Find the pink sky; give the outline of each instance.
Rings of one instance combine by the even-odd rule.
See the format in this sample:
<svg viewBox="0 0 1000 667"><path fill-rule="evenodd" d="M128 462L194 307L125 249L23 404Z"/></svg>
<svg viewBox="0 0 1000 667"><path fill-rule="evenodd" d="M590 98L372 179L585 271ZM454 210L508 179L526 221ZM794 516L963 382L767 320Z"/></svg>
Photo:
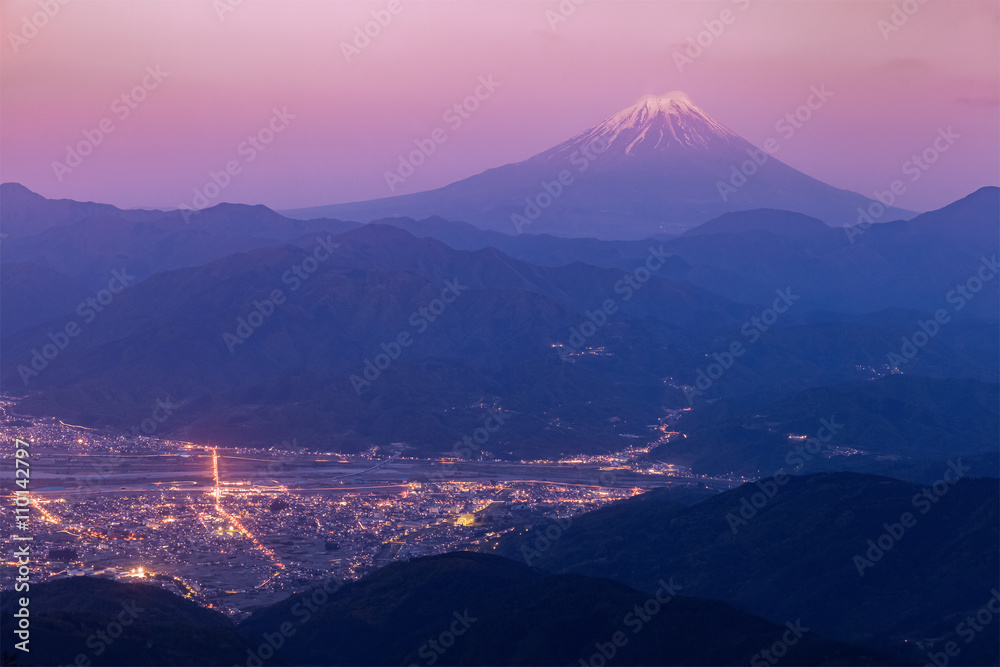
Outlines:
<svg viewBox="0 0 1000 667"><path fill-rule="evenodd" d="M157 2L69 1L15 52L9 34L22 32L22 18L41 11L39 0L6 0L0 5L4 39L0 59L0 180L20 182L44 196L108 202L125 207L178 207L231 159L241 166L218 200L264 204L279 209L388 197L384 171L395 168L398 155L445 123L441 113L475 90L478 76L492 75L501 85L395 193L430 189L546 149L634 102L641 94L683 90L702 108L756 145L775 135L774 122L807 100L810 86L823 84L835 94L793 137L782 141L780 159L821 180L868 195L900 176L903 162L932 144L939 127L951 127L961 137L898 203L915 211L939 207L984 185L1000 185L998 82L999 8L994 1L929 1L886 39L876 23L891 16L894 2L723 0L719 2L586 2L552 30L545 11L558 11L559 2L402 0L402 10L349 64L339 47L389 2L245 0L220 20L212 0ZM680 73L672 55L725 9L736 18ZM51 165L107 117L114 127L79 165L58 180ZM237 147L269 122L273 108L285 108L296 117L249 163ZM123 118L111 106L157 66L169 75Z"/></svg>

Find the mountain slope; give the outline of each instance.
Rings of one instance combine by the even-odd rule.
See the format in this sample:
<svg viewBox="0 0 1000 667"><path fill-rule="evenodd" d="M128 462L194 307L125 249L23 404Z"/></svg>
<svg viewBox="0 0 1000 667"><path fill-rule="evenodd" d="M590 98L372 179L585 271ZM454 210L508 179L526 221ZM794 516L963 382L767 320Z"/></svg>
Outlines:
<svg viewBox="0 0 1000 667"><path fill-rule="evenodd" d="M790 285L808 297L801 306L850 313L863 313L897 306L930 312L943 307L951 311L954 303L947 301L948 292L977 274L986 259L987 277L980 292L953 313L956 318L974 316L997 321L998 282L989 262L1000 250L997 222L1000 217L1000 189L986 186L941 209L926 213L911 221L900 220L874 225L862 231L831 229L810 218L786 211L754 210L726 214L663 244L665 248L691 267L683 278L708 290L738 301L755 302L763 299L779 285Z"/></svg>
<svg viewBox="0 0 1000 667"><path fill-rule="evenodd" d="M302 219L321 216L364 221L397 216L423 218L435 215L502 232L546 233L566 237L591 236L604 239L638 239L661 233L676 233L729 211L770 208L799 212L838 226L856 223L858 207L867 206L871 200L852 192L835 188L808 176L763 153L697 107L681 92L660 96L648 96L571 139L523 161L498 167L436 190L369 201L285 211L286 215ZM756 155L760 164L742 186L723 192L735 169ZM883 219L910 218L911 212L890 208Z"/></svg>
<svg viewBox="0 0 1000 667"><path fill-rule="evenodd" d="M225 616L184 599L155 585L126 583L96 577L69 577L30 585L30 652L14 651L13 628L17 626L13 615L19 607L18 599L23 594L4 589L0 606L5 652L15 656L16 661L4 664L29 666L56 665L186 665L197 666L243 664L250 645Z"/></svg>
<svg viewBox="0 0 1000 667"><path fill-rule="evenodd" d="M653 277L627 301L613 290L623 273L579 264L547 269L514 260L493 249L461 253L431 239L416 239L402 230L375 224L332 238L328 257L304 280L291 270L306 263L318 241L310 236L300 240L307 249L283 245L235 255L199 267L159 273L121 293L59 355L25 383L20 374L53 325L23 332L5 342L5 385L29 394L18 410L71 413L76 422L126 429L143 410L149 396L167 394L187 405L165 428L216 441L268 444L292 435L324 447L366 448L369 440L406 441L422 447L444 447L468 429L483 397L503 397L505 408L519 413L494 445L515 444L525 454L537 445L594 447L596 439L626 428L644 430L660 409L663 379L650 370L640 351L614 367L616 382L607 383L609 368L596 373L584 364L564 363L553 345L567 339L569 329L610 297L617 297L620 308L601 331L639 343L651 329L658 338L688 328L737 326L750 310L681 283ZM366 365L403 331L413 341L392 365L357 387L351 376L364 377ZM247 318L277 288L285 297L245 340L235 338L239 318ZM455 281L462 288L454 303L435 315L419 314ZM549 409L574 415L587 432L550 428Z"/></svg>
<svg viewBox="0 0 1000 667"><path fill-rule="evenodd" d="M54 227L66 227L91 217L116 217L132 221L151 221L163 216L165 212L158 210L123 210L112 205L89 202L79 202L67 199L55 200L44 198L18 183L9 182L0 184L0 232L3 238L14 238L36 234Z"/></svg>
<svg viewBox="0 0 1000 667"><path fill-rule="evenodd" d="M683 597L681 581L649 582L660 600L613 582L574 575L551 576L497 556L459 552L392 564L335 592L307 621L295 624L295 631L277 653L278 658L297 665L388 665L411 664L469 665L577 665L581 660L604 665L599 650L614 651L611 663L630 665L715 665L748 663L756 653L772 645L787 628L762 621L719 602ZM883 664L881 655L807 634L788 652L795 664ZM311 594L307 592L254 614L239 626L248 637L257 638L295 617L290 612ZM649 605L650 614L636 613L637 605ZM608 644L620 632L619 646ZM453 630L451 638L439 639Z"/></svg>
<svg viewBox="0 0 1000 667"><path fill-rule="evenodd" d="M0 219L10 219L32 231L5 240L0 251L3 262L29 262L61 272L96 289L102 281L106 283L111 270L121 268L124 263L139 280L157 271L197 265L231 254L289 241L308 233L341 233L359 227L356 223L322 219L305 221L289 219L265 207L222 203L189 216L177 211L123 211L107 205L75 202L71 200L46 200L14 184L3 184L4 192L20 193L17 197L0 199Z"/></svg>
<svg viewBox="0 0 1000 667"><path fill-rule="evenodd" d="M719 602L682 596L683 585L670 579L655 583L652 596L614 582L575 575L551 576L498 556L459 552L391 564L361 579L342 586L334 581L292 594L288 599L256 611L236 628L224 616L152 585L123 583L96 577L63 578L31 586L31 652L23 655L5 643L5 664L16 665L342 665L576 665L581 659L596 665L612 654L614 663L636 665L742 665L787 636L789 659L800 665L890 665L886 654L827 639L798 624L772 624ZM0 630L12 637L18 593L3 591Z"/></svg>
<svg viewBox="0 0 1000 667"><path fill-rule="evenodd" d="M946 453L955 456L996 453L1000 419L1000 386L967 379L936 379L906 375L891 375L865 382L810 389L777 399L755 396L697 406L680 419L674 428L689 435L660 446L654 455L691 466L693 471L705 474L736 473L751 476L769 475L782 468L796 473L848 469L859 471L866 465L884 465L891 459L912 466L919 462L938 461ZM815 437L823 419L837 425L820 452L807 457L794 452L804 444L800 438Z"/></svg>
<svg viewBox="0 0 1000 667"><path fill-rule="evenodd" d="M664 409L688 405L682 385L693 383L714 352L727 349L734 340L750 341L742 331L761 308L733 303L684 282L654 275L635 290L624 281L639 275L578 264L542 268L512 259L492 247L466 253L385 225L368 225L334 237L305 235L290 245L262 248L193 267L157 273L123 291L89 321L74 312L4 338L3 381L9 392L25 395L17 410L90 426L126 429L147 416L149 403L168 395L182 404L162 432L188 439L265 446L289 437L344 452L403 440L424 453L439 452L481 422L484 399L514 414L487 449L500 457L535 457L621 448L621 433L655 441ZM786 314L712 387L705 400L866 379L870 369L885 366L885 353L913 330L915 315L862 323L837 318L812 324L795 311ZM908 372L995 380L995 329L954 324L911 362ZM80 324L80 334L50 361L36 354L68 320ZM421 314L454 280L463 287L458 298L431 319ZM413 341L383 370L371 367L402 332ZM312 260L316 269L301 279L293 271ZM257 306L280 289L284 303Z"/></svg>
<svg viewBox="0 0 1000 667"><path fill-rule="evenodd" d="M5 262L0 265L0 284L2 291L0 302L0 323L4 334L39 325L47 320L54 319L72 312L75 308L88 294L78 283L62 273L27 262Z"/></svg>
<svg viewBox="0 0 1000 667"><path fill-rule="evenodd" d="M937 479L958 480L955 484L941 481L935 489L881 477L849 473L819 474L750 483L687 508L653 491L573 519L573 524L547 550L530 552L533 565L552 572L605 576L648 591L651 582L668 575L689 585L684 594L722 600L774 621L799 617L818 633L846 640L900 648L915 644L936 650L956 636L956 624L988 602L998 582L997 540L1000 536L1000 496L996 478L972 479L976 474L995 474L995 470L977 471L956 460L954 467L942 463ZM993 623L974 645L963 646L959 664L997 664L998 624ZM506 537L495 552L524 560L524 547L533 547L534 533ZM882 538L887 525L899 524L907 511L916 519L893 538ZM882 539L882 556L868 542ZM926 661L923 653L911 659Z"/></svg>

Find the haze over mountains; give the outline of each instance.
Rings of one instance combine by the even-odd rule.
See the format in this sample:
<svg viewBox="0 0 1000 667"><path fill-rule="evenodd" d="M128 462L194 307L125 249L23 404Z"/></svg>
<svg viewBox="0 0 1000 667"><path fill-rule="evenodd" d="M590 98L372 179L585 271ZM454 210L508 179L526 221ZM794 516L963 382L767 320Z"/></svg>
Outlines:
<svg viewBox="0 0 1000 667"><path fill-rule="evenodd" d="M142 2L26 0L0 3L6 38L0 62L0 437L0 535L0 667L663 667L1000 667L1000 151L1000 4L985 2L530 1Z"/></svg>
<svg viewBox="0 0 1000 667"><path fill-rule="evenodd" d="M483 231L439 218L366 225L329 219L290 220L264 207L223 204L200 212L187 223L179 212L128 212L92 204L45 200L12 183L2 185L0 215L18 222L2 247L4 387L25 397L19 408L91 426L126 429L166 394L181 406L166 431L187 438L266 446L290 436L324 447L349 451L401 441L420 454L439 452L482 420L484 401L511 415L506 427L486 449L490 455L515 458L607 451L623 434L654 442L666 411L694 407L689 424L720 399L756 398L751 414L768 413L785 428L745 431L748 416L737 417L725 439L688 437L701 451L668 446L658 453L703 471L767 474L781 459L787 432L809 432L808 418L789 410L817 387L836 387L844 419L895 421L901 406L910 405L933 424L918 445L868 437L855 456L820 456L805 469L882 470L921 479L949 452L988 455L996 443L983 426L997 419L988 399L997 385L997 285L990 260L997 247L998 189L987 187L939 211L847 233L800 214L766 209L726 214L674 239L617 242ZM132 280L100 313L77 307L123 269ZM420 333L389 367L376 373L368 366L399 333ZM413 316L450 285L460 285L457 299L438 317L414 324ZM71 320L84 326L55 359L40 358L42 348ZM942 308L947 319L914 355L906 342ZM944 403L927 398L949 394L963 397L967 418L952 420ZM319 251L325 259L300 279L294 272ZM247 329L246 318L261 308L267 316L259 326ZM730 362L726 356L735 341L747 351ZM285 301L263 307L277 288ZM873 391L884 399L875 403L859 398ZM970 277L982 277L974 294L968 290Z"/></svg>
<svg viewBox="0 0 1000 667"><path fill-rule="evenodd" d="M766 147L775 155L768 155L708 115L680 91L660 96L648 95L595 126L550 149L522 161L494 168L435 190L361 202L297 209L283 212L293 218L331 217L366 222L383 218L440 216L508 234L525 232L566 237L593 237L603 239L637 239L662 234L676 234L727 212L762 208L783 209L815 217L834 227L857 224L859 207L866 208L874 202L863 195L829 186L780 162L780 140ZM909 219L914 212L888 207L879 220ZM827 93L818 90L812 94L820 104ZM786 122L786 130L796 131Z"/></svg>
<svg viewBox="0 0 1000 667"><path fill-rule="evenodd" d="M962 624L996 596L1000 403L1000 188L984 187L939 210L845 229L863 198L824 185L770 158L739 192L743 200L709 201L722 168L752 147L678 95L647 99L576 138L538 156L411 199L421 219L366 214L294 219L263 206L224 203L199 211L124 210L98 203L46 199L15 183L0 184L0 347L0 381L21 415L53 416L86 427L127 434L159 404L171 407L156 436L229 446L271 448L289 439L310 450L438 460L491 414L503 424L469 455L480 466L530 460L565 470L575 458L639 448L642 465L670 464L687 480L558 524L538 520L477 545L481 553L455 552L388 565L331 592L326 603L271 650L274 664L604 664L609 651L626 664L772 664L761 651L794 634L788 657L797 664L917 664L962 641L955 665L997 664L995 622L969 641ZM33 630L44 645L30 664L66 664L128 597L153 610L103 658L114 664L252 664L317 582L301 580L289 598L256 609L238 624L165 591L86 577L34 586ZM597 144L604 148L541 216L517 231L504 224L521 193ZM427 638L471 617L449 652L439 655ZM759 479L718 495L699 476L729 483ZM6 628L16 604L7 591L0 605ZM907 511L920 517L898 534ZM555 524L559 539L538 548ZM657 614L639 614L656 599Z"/></svg>
<svg viewBox="0 0 1000 667"><path fill-rule="evenodd" d="M257 664L265 649L271 664L606 664L609 655L624 664L773 664L764 652L784 641L790 664L916 664L961 645L952 665L997 664L997 623L969 635L967 620L992 605L997 587L1000 279L1000 188L984 187L942 209L870 226L835 228L822 212L849 211L861 197L828 188L771 159L745 191L770 207L728 211L700 206L719 165L747 148L743 141L679 97L649 99L584 135L508 170L536 178L597 140L607 145L584 183L557 199L575 233L589 228L581 209L616 240L508 231L453 209L430 202L427 218L293 219L262 206L223 203L198 212L125 210L104 204L45 199L15 183L0 184L0 347L0 381L19 414L53 416L86 427L127 434L159 404L171 407L156 435L229 446L270 448L288 439L314 450L438 459L492 414L504 421L469 457L484 462L556 460L642 447L641 461L681 469L688 485L659 489L555 525L541 518L476 546L481 553L458 552L390 564L344 586L336 584L304 621L299 604L320 582L300 580L289 598L257 608L239 623L159 589L87 577L32 584L32 620L37 649L26 664L66 664L120 613L123 596L144 609L124 641L114 643L94 664ZM720 213L679 234L627 239L658 231L668 201L680 212ZM706 187L670 191L653 207L640 175L681 173ZM698 482L698 475L760 480L720 494ZM784 179L817 207L796 209L774 184ZM0 605L4 628L12 626L15 597L5 590ZM462 624L447 653L428 640ZM637 200L614 196L625 184L634 180ZM614 211L585 200L589 196L622 205Z"/></svg>

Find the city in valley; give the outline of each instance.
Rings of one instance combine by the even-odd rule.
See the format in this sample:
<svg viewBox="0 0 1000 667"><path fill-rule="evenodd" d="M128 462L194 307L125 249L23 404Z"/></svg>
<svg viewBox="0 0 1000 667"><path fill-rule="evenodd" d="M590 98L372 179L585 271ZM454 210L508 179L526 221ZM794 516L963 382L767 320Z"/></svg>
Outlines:
<svg viewBox="0 0 1000 667"><path fill-rule="evenodd" d="M13 458L15 438L29 444L33 576L40 580L85 574L152 583L237 617L329 578L352 580L393 560L479 547L509 530L544 530L551 523L663 485L692 485L727 490L744 480L692 476L687 469L646 458L649 448L628 447L614 454L559 461L475 461L458 458L422 459L407 457L404 442L351 455L311 450L297 442L278 444L268 449L230 448L142 436L105 433L53 419L12 416L13 402L0 401L5 460ZM4 576L15 576L17 560L3 562ZM8 480L3 494L13 496L13 480ZM661 424L662 438L677 436ZM4 513L3 524L13 522L12 513Z"/></svg>

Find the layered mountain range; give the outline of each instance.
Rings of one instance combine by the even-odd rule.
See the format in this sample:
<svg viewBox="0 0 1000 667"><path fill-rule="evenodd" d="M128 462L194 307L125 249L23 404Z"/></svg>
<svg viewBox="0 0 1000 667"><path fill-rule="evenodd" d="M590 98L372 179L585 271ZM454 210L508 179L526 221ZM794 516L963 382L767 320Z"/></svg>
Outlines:
<svg viewBox="0 0 1000 667"><path fill-rule="evenodd" d="M989 276L997 243L998 190L987 187L941 210L865 229L854 237L801 214L767 209L725 214L676 238L613 242L529 234L505 235L442 219L393 219L367 225L330 219L292 220L261 206L218 205L186 220L179 212L128 212L93 204L46 200L13 183L0 187L0 215L17 223L1 249L3 380L6 391L23 396L19 409L97 427L127 430L165 395L180 405L164 432L193 439L265 446L289 437L343 452L403 441L420 453L437 452L481 421L483 402L498 405L512 417L485 453L513 457L610 451L627 435L653 442L666 411L694 407L689 438L657 453L702 471L768 474L787 446L786 435L811 429L801 407L815 403L818 388L834 388L839 415L866 423L895 420L901 409L921 414L922 432L853 432L854 456L814 458L810 467L905 473L918 478L952 452L984 455L996 448L987 426L997 418L989 398L997 383L997 281L985 279L970 293L968 281ZM385 370L371 367L403 332L414 340ZM943 309L948 319L910 356L914 333ZM435 316L419 315L451 285L457 285L454 301ZM52 359L47 358L70 322L81 329ZM699 423L730 430L723 440L693 432ZM122 292L101 296L117 273L129 277ZM931 397L959 396L964 418ZM698 422L722 398L729 413ZM726 356L735 342L747 350L731 363ZM770 414L762 431L749 417ZM97 309L86 300L111 298Z"/></svg>
<svg viewBox="0 0 1000 667"><path fill-rule="evenodd" d="M32 653L15 664L82 664L96 634L133 608L136 623L93 664L231 665L436 664L706 664L799 664L997 664L997 566L1000 403L1000 189L986 186L941 209L921 214L888 208L875 224L854 224L872 201L814 180L752 145L678 93L648 97L548 151L429 192L283 213L230 202L197 211L124 210L107 204L47 199L16 183L0 184L0 378L11 421L27 413L127 435L159 404L171 408L156 436L264 449L291 439L309 451L388 452L436 460L493 414L501 425L469 456L495 462L557 460L572 485L571 456L628 452L632 468L665 464L691 470L681 481L555 524L528 514L525 524L463 552L397 562L348 583L295 580L288 597L235 621L161 589L85 576L31 584ZM3 627L12 627L18 597L5 589L0 605ZM301 601L324 599L303 618ZM720 494L714 486L756 480ZM277 502L267 512L295 511Z"/></svg>

